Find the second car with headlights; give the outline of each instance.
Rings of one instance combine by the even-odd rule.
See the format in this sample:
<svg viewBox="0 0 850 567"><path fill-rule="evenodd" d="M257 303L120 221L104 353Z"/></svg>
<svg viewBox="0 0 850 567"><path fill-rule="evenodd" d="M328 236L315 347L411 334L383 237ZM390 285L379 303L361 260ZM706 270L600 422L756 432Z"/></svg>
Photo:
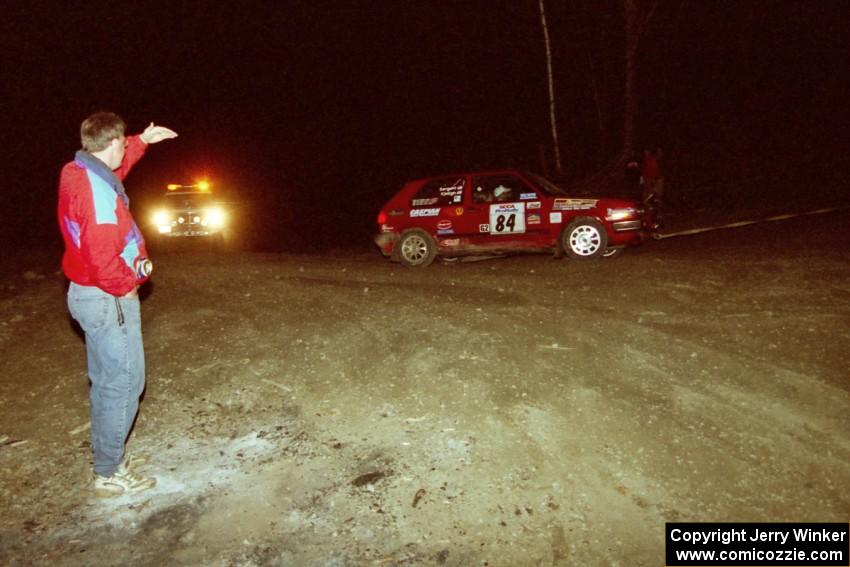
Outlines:
<svg viewBox="0 0 850 567"><path fill-rule="evenodd" d="M227 216L223 207L215 201L207 182L201 182L191 185L171 184L160 205L153 214L152 221L160 237L206 237L219 236L227 224Z"/></svg>

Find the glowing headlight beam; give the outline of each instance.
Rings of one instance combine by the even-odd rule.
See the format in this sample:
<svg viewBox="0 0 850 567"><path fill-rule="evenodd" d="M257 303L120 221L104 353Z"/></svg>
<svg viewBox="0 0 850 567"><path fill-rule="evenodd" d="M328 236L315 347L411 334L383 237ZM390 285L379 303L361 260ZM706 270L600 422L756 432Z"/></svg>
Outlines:
<svg viewBox="0 0 850 567"><path fill-rule="evenodd" d="M160 210L155 212L153 216L153 222L157 225L166 225L170 224L170 219L169 214L165 211Z"/></svg>
<svg viewBox="0 0 850 567"><path fill-rule="evenodd" d="M221 208L217 207L213 207L206 210L206 219L212 228L221 228L225 223L225 213Z"/></svg>
<svg viewBox="0 0 850 567"><path fill-rule="evenodd" d="M628 207L630 208L610 209L610 207L607 211L606 220L611 221L617 221L636 217L637 213L636 208Z"/></svg>

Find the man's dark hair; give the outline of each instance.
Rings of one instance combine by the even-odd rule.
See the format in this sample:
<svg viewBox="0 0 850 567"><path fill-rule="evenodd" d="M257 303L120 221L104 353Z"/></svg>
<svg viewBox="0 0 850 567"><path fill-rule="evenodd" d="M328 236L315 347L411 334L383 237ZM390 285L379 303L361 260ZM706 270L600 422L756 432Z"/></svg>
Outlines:
<svg viewBox="0 0 850 567"><path fill-rule="evenodd" d="M112 139L116 139L122 137L125 133L126 125L122 118L115 113L102 111L93 114L84 120L81 126L81 140L83 149L90 153L98 152L106 149Z"/></svg>

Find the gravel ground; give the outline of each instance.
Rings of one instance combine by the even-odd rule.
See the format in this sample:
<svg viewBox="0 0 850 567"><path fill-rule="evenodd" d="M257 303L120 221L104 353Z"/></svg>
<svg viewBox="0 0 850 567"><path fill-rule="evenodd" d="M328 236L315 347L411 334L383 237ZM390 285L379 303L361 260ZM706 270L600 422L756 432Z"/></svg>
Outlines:
<svg viewBox="0 0 850 567"><path fill-rule="evenodd" d="M316 255L229 253L174 248L157 256L155 277L142 296L149 382L129 450L151 457L145 471L159 478L155 490L103 501L92 496L84 342L67 317L58 258L22 257L0 282L0 559L3 565L546 565L662 565L667 521L847 521L850 514L850 224L841 212L647 243L612 260L578 262L537 255L405 269L371 253Z"/></svg>

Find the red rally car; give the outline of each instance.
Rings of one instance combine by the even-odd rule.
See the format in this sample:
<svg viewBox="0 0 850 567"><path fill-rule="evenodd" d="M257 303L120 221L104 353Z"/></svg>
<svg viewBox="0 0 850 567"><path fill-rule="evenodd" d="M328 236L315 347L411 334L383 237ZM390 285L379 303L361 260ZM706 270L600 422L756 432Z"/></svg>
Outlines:
<svg viewBox="0 0 850 567"><path fill-rule="evenodd" d="M427 266L438 256L449 257L522 251L552 251L557 257L565 254L577 260L616 256L624 247L641 242L644 237L644 210L634 201L605 198L571 198L559 187L542 177L525 171L506 169L448 175L410 181L382 208L377 218L379 231L374 240L384 255L411 267Z"/></svg>

